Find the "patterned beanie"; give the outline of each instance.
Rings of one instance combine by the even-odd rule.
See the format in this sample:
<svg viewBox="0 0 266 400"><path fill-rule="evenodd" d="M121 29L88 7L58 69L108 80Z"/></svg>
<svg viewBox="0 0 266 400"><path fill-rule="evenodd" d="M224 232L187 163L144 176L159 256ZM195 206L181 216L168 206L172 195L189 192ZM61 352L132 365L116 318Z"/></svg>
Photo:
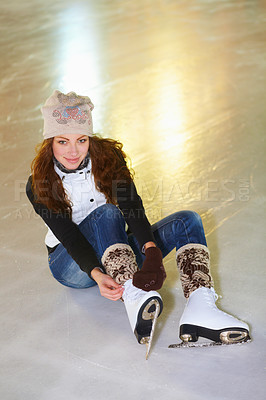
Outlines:
<svg viewBox="0 0 266 400"><path fill-rule="evenodd" d="M44 120L44 129L43 133L44 139L51 138L60 135L69 133L76 134L76 133L91 136L93 135L93 128L91 112L94 107L89 97L84 96L80 96L73 92L71 92L65 95L58 90L55 90L53 94L46 100L45 104L41 109Z"/></svg>

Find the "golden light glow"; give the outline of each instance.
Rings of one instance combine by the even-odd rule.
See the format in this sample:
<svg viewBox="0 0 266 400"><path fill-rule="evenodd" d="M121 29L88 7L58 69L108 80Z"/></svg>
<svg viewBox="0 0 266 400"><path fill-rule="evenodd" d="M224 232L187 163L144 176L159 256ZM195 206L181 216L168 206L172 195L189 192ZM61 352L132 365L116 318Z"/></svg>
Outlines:
<svg viewBox="0 0 266 400"><path fill-rule="evenodd" d="M81 5L74 5L71 7L66 9L62 14L62 25L59 29L59 33L62 38L60 45L61 62L60 63L60 73L61 79L59 82L60 89L65 92L74 91L81 94L85 94L90 89L100 84L100 80L99 67L97 63L97 56L99 49L97 45L96 34L92 24L88 23L88 21Z"/></svg>
<svg viewBox="0 0 266 400"><path fill-rule="evenodd" d="M178 153L182 151L182 147L186 139L186 135L184 131L185 125L185 114L184 103L182 103L182 86L174 83L177 80L176 71L171 69L171 65L169 68L164 70L164 72L160 75L159 84L157 88L157 99L156 106L159 111L159 115L157 119L153 120L153 123L151 127L154 133L158 135L157 139L159 148L163 151L169 150L174 147L177 149Z"/></svg>

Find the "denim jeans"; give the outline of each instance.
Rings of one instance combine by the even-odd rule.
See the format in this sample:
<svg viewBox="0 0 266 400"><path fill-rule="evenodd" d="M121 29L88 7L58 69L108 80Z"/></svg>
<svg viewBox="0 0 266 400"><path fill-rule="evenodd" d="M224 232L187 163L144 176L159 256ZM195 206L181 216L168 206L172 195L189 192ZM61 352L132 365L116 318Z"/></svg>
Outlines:
<svg viewBox="0 0 266 400"><path fill-rule="evenodd" d="M120 210L115 206L111 204L106 204L99 207L89 214L79 225L80 230L94 249L100 261L105 250L110 246L117 243L122 243L129 244L135 253L138 266L141 268L144 258L145 257L140 248L136 238L132 233L127 234L125 228L126 226L124 218ZM157 245L161 250L164 257L175 248L176 250L189 243L197 243L207 245L201 218L196 212L190 211L180 211L172 214L152 225L152 229ZM66 286L74 288L87 288L96 285L96 282L89 277L85 272L80 269L78 265L72 258L62 244L59 244L53 252L48 256L49 266L51 271L56 280Z"/></svg>

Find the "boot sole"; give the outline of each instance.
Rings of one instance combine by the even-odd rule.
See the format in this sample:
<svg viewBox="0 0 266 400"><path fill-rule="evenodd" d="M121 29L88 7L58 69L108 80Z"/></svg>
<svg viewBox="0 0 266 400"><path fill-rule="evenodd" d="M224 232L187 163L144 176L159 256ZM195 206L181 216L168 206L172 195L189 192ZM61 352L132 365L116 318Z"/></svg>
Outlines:
<svg viewBox="0 0 266 400"><path fill-rule="evenodd" d="M144 302L139 311L135 328L134 333L139 343L142 344L146 343L147 339L145 341L145 338L149 338L151 332L153 320L155 314L156 306L159 303L160 308L159 315L161 314L163 307L163 303L161 298L156 296L153 297L148 299Z"/></svg>
<svg viewBox="0 0 266 400"><path fill-rule="evenodd" d="M249 333L247 329L235 327L230 327L219 330L210 329L195 325L185 324L180 326L180 331L179 338L184 342L196 342L199 337L203 337L218 343L229 344L245 342L250 340Z"/></svg>

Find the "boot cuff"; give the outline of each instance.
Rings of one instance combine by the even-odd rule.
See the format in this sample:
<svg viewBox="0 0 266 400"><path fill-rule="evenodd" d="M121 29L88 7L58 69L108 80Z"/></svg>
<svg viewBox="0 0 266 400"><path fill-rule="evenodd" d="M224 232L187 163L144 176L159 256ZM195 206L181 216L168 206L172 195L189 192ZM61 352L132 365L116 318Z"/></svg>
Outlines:
<svg viewBox="0 0 266 400"><path fill-rule="evenodd" d="M179 248L176 252L176 257L177 259L178 255L182 253L183 251L193 249L201 249L205 251L210 255L210 253L208 247L204 245L197 243L189 243Z"/></svg>
<svg viewBox="0 0 266 400"><path fill-rule="evenodd" d="M121 256L120 252L124 254L125 252L130 253L133 257L135 260L135 255L130 245L123 243L117 243L108 247L104 252L101 259L102 265L105 265L105 262L108 257L109 259L110 253L116 254L117 256Z"/></svg>

